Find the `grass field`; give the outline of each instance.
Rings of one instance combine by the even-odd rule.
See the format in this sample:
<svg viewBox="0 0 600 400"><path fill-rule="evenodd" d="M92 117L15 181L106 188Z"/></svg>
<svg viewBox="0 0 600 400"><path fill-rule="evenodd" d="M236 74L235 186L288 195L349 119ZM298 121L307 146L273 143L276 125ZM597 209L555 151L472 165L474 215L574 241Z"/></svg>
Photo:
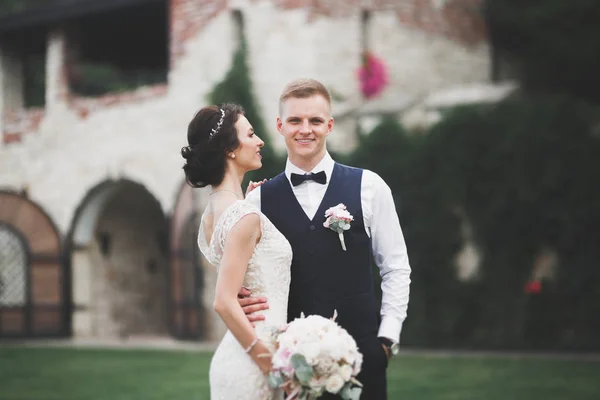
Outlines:
<svg viewBox="0 0 600 400"><path fill-rule="evenodd" d="M115 350L97 349L0 347L0 400L192 400L209 399L208 371L211 354L198 352L146 350ZM575 400L600 399L600 362L535 359L514 359L498 357L443 357L410 355L393 358L388 371L389 399L496 400Z"/></svg>

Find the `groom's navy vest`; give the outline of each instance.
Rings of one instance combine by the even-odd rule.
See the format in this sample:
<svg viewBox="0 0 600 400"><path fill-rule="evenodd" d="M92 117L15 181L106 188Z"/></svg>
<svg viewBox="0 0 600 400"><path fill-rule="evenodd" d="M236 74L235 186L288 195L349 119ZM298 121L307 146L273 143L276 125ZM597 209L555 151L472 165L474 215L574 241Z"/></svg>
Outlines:
<svg viewBox="0 0 600 400"><path fill-rule="evenodd" d="M291 269L291 281L288 308L288 321L298 318L302 311L305 315L316 314L329 318L333 316L335 308L338 314L336 321L350 333L357 340L377 333L379 311L374 293L371 272L371 241L365 231L361 201L362 170L341 165L336 163L326 192L312 222L308 217L296 199L289 181L284 172L261 186L261 210L288 240L293 248L293 259ZM337 233L323 226L325 219L325 210L343 202L354 218L350 229L344 233L345 243L347 251L343 250Z"/></svg>

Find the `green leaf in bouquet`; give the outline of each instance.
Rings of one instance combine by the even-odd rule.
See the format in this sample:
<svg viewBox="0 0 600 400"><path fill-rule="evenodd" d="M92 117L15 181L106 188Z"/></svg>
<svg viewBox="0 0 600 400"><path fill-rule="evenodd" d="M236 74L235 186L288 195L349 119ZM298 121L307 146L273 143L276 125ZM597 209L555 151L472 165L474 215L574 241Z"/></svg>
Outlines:
<svg viewBox="0 0 600 400"><path fill-rule="evenodd" d="M298 399L301 400L310 400L309 392L305 390L302 390L299 395Z"/></svg>
<svg viewBox="0 0 600 400"><path fill-rule="evenodd" d="M359 400L362 389L361 387L352 387L352 383L348 383L340 390L339 394L342 399L347 400Z"/></svg>
<svg viewBox="0 0 600 400"><path fill-rule="evenodd" d="M344 229L346 225L347 225L345 221L340 221L339 224L339 228Z"/></svg>
<svg viewBox="0 0 600 400"><path fill-rule="evenodd" d="M309 365L305 358L302 354L294 354L290 360L293 368L298 379L302 385L307 385L310 380L313 376L313 369L311 365Z"/></svg>
<svg viewBox="0 0 600 400"><path fill-rule="evenodd" d="M338 394L341 396L342 396L346 393L352 388L352 384L350 382L346 382L343 387L339 390Z"/></svg>
<svg viewBox="0 0 600 400"><path fill-rule="evenodd" d="M284 384L284 380L280 372L271 372L268 376L268 385L273 389L279 388L280 387Z"/></svg>
<svg viewBox="0 0 600 400"><path fill-rule="evenodd" d="M324 394L325 392L325 388L323 387L321 388L312 390L316 398L318 398Z"/></svg>
<svg viewBox="0 0 600 400"><path fill-rule="evenodd" d="M348 224L346 224L343 228L343 230L349 230L350 229L350 225Z"/></svg>

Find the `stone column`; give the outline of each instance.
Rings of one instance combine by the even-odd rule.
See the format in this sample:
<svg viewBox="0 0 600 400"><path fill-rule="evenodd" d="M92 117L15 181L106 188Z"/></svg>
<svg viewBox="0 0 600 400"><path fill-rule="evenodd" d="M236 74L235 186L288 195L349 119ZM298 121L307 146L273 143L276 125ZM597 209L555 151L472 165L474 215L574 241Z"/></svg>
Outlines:
<svg viewBox="0 0 600 400"><path fill-rule="evenodd" d="M4 145L4 128L3 130L4 124L4 92L5 94L4 85L4 68L3 64L4 56L4 49L0 45L0 153L2 152Z"/></svg>
<svg viewBox="0 0 600 400"><path fill-rule="evenodd" d="M16 135L10 135L5 132L5 128L9 113L18 111L23 108L24 101L23 63L19 53L5 45L0 48L0 130L2 133L0 140L0 147L6 142L18 140Z"/></svg>
<svg viewBox="0 0 600 400"><path fill-rule="evenodd" d="M21 57L14 51L5 46L0 51L0 76L1 80L0 85L1 87L0 92L2 95L0 100L2 103L2 111L6 112L10 110L17 110L22 108L24 103L23 63Z"/></svg>
<svg viewBox="0 0 600 400"><path fill-rule="evenodd" d="M65 29L61 28L55 28L48 34L47 60L46 63L46 108L50 110L58 105L63 105L67 102L69 94L69 89L67 75L66 48L67 50L67 35Z"/></svg>

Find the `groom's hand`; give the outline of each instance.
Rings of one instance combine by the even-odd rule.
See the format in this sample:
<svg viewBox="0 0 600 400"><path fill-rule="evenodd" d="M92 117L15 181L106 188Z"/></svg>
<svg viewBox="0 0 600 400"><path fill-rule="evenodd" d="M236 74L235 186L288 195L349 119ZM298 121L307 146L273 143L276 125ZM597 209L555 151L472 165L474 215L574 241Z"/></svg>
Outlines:
<svg viewBox="0 0 600 400"><path fill-rule="evenodd" d="M258 187L267 182L267 179L262 179L264 180L256 182L250 181L245 194L246 196L253 190Z"/></svg>
<svg viewBox="0 0 600 400"><path fill-rule="evenodd" d="M248 319L254 327L254 322L260 321L265 319L265 316L261 314L255 314L256 312L268 309L267 299L264 297L251 297L251 291L246 288L242 287L238 294L238 301Z"/></svg>
<svg viewBox="0 0 600 400"><path fill-rule="evenodd" d="M389 361L391 356L390 351L385 345L381 344L382 348L383 348L386 355L388 361Z"/></svg>

